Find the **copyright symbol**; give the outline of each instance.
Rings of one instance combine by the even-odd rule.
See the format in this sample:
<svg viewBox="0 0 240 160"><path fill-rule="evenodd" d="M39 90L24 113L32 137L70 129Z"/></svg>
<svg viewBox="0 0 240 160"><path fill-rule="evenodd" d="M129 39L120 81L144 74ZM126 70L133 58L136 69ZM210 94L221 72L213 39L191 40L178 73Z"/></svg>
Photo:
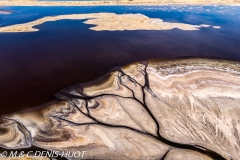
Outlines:
<svg viewBox="0 0 240 160"><path fill-rule="evenodd" d="M8 155L7 151L2 152L1 155L0 153L1 157L6 157Z"/></svg>

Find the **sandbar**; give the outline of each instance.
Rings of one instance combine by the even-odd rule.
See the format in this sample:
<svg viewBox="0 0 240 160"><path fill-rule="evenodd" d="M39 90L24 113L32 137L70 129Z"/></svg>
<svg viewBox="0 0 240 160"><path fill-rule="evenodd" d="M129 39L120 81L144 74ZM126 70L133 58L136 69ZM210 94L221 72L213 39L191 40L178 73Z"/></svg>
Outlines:
<svg viewBox="0 0 240 160"><path fill-rule="evenodd" d="M11 12L9 11L0 10L0 14L11 14Z"/></svg>
<svg viewBox="0 0 240 160"><path fill-rule="evenodd" d="M31 22L20 24L13 25L2 27L0 27L0 32L32 32L40 30L32 27L39 25L45 22L70 19L78 20L87 19L84 23L87 24L95 25L96 26L90 27L91 30L98 31L112 31L135 30L170 30L176 28L182 30L198 30L203 27L210 27L210 25L202 24L198 25L194 25L182 23L165 22L161 19L155 18L150 18L142 14L125 14L105 13L92 13L88 14L72 14L68 15L50 16L42 18L39 19Z"/></svg>

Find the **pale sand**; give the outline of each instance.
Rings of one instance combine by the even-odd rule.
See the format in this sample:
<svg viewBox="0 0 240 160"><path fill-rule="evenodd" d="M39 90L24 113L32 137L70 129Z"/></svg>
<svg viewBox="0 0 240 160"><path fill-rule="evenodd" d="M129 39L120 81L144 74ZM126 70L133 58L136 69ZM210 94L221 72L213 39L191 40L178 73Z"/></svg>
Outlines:
<svg viewBox="0 0 240 160"><path fill-rule="evenodd" d="M238 5L240 4L240 0L193 0L147 0L124 0L106 1L102 0L98 1L71 1L53 2L43 1L39 2L36 0L1 0L0 2L0 6L76 6L103 5L155 5L174 4L217 4L234 5Z"/></svg>
<svg viewBox="0 0 240 160"><path fill-rule="evenodd" d="M212 26L213 28L218 29L221 27L219 26Z"/></svg>
<svg viewBox="0 0 240 160"><path fill-rule="evenodd" d="M11 14L11 12L9 11L4 11L0 10L0 14Z"/></svg>
<svg viewBox="0 0 240 160"><path fill-rule="evenodd" d="M39 25L45 22L60 20L67 19L89 19L84 22L85 24L89 24L96 25L96 26L90 28L91 30L100 31L106 30L108 31L112 31L135 30L170 30L174 28L180 29L183 30L199 30L199 28L206 27L210 27L210 25L203 24L199 25L194 25L181 23L177 23L165 22L161 19L154 18L150 18L144 15L140 14L125 14L105 13L93 13L89 14L80 14L62 15L49 17L45 17L31 22L2 27L0 27L0 32L31 32L38 31L38 29L32 27Z"/></svg>

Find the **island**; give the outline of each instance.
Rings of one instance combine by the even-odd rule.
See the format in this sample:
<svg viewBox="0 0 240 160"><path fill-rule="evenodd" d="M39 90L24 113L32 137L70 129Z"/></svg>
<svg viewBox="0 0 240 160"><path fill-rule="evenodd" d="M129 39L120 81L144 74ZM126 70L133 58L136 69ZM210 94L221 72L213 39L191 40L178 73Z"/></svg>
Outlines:
<svg viewBox="0 0 240 160"><path fill-rule="evenodd" d="M38 31L38 29L34 28L34 26L39 25L45 22L61 20L66 19L76 19L74 20L89 19L84 22L84 23L94 25L94 27L90 27L91 30L100 31L112 31L135 30L170 30L176 28L182 30L199 30L199 28L206 27L210 27L210 25L203 24L197 25L186 24L184 23L165 22L161 19L155 18L150 18L142 14L126 14L104 13L91 13L89 14L76 14L66 15L50 16L46 17L30 22L21 24L17 24L3 27L0 27L0 32L31 32ZM220 28L220 26L211 26L214 28Z"/></svg>

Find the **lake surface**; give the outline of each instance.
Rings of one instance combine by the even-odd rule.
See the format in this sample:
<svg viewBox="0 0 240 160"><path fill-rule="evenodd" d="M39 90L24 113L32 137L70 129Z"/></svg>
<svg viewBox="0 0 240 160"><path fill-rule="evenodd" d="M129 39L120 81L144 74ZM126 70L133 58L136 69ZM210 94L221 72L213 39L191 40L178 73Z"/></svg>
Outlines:
<svg viewBox="0 0 240 160"><path fill-rule="evenodd" d="M37 106L45 103L53 99L53 95L61 89L82 82L92 80L108 72L110 68L120 65L124 65L132 62L158 58L199 57L217 58L235 60L240 60L240 7L231 6L143 6L104 6L92 7L0 7L0 10L6 10L14 12L9 15L0 15L0 26L23 23L38 19L43 17L64 14L109 12L121 14L126 13L141 13L152 18L159 18L169 22L181 22L191 24L207 24L221 27L219 30L211 27L207 28L203 28L197 31L184 31L176 29L165 31L95 31L89 30L90 25L83 24L83 20L61 20L54 22L49 22L36 26L41 31L28 33L0 33L0 108L1 106L0 115L11 113L25 108Z"/></svg>

